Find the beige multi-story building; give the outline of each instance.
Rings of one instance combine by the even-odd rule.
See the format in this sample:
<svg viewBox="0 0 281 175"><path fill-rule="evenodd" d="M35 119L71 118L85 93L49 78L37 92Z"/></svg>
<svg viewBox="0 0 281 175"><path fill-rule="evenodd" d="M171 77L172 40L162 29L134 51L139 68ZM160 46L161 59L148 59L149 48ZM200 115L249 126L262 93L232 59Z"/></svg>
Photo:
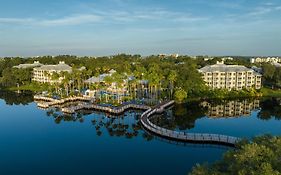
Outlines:
<svg viewBox="0 0 281 175"><path fill-rule="evenodd" d="M251 58L250 61L252 63L281 63L281 58L277 57L258 57L256 58Z"/></svg>
<svg viewBox="0 0 281 175"><path fill-rule="evenodd" d="M44 65L40 67L37 67L33 68L33 76L32 80L37 82L44 83L54 83L56 81L61 81L62 77L59 78L59 80L52 80L52 76L54 72L59 73L63 72L67 72L71 73L72 71L72 67L66 64L62 61L63 62L59 62L59 64L55 65Z"/></svg>
<svg viewBox="0 0 281 175"><path fill-rule="evenodd" d="M203 80L207 83L205 84L213 89L217 89L240 90L244 88L248 89L252 87L256 89L260 89L261 87L261 79L262 75L256 72L255 71L244 66L238 65L226 65L222 62L218 62L217 64L213 65L209 65L199 69L200 74L202 72Z"/></svg>
<svg viewBox="0 0 281 175"><path fill-rule="evenodd" d="M16 66L13 66L13 68L24 69L28 69L36 67L39 67L43 65L44 64L42 64L38 61L34 61L34 63L32 64L20 64Z"/></svg>
<svg viewBox="0 0 281 175"><path fill-rule="evenodd" d="M260 105L259 104L259 100L247 101L249 100L245 100L243 101L229 101L222 104L214 105L206 101L201 103L201 106L204 107L208 108L208 114L207 112L208 117L216 118L225 117L234 117L247 116L251 115L252 111L255 110L259 109Z"/></svg>

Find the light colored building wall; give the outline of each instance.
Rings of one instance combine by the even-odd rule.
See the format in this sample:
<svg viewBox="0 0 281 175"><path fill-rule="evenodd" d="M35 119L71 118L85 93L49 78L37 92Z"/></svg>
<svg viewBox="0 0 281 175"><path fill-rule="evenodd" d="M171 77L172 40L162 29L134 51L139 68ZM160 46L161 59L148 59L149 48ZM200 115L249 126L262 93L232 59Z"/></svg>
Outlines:
<svg viewBox="0 0 281 175"><path fill-rule="evenodd" d="M226 103L217 105L213 105L210 103L206 102L202 102L201 105L203 107L207 107L208 109L208 113L206 114L210 117L218 118L221 117L239 117L243 115L248 116L252 114L250 113L254 110L259 108L259 100L249 101L246 100L242 101L230 101Z"/></svg>
<svg viewBox="0 0 281 175"><path fill-rule="evenodd" d="M256 58L251 58L251 63L270 63L268 62L273 63L281 63L281 58L277 57L258 57Z"/></svg>
<svg viewBox="0 0 281 175"><path fill-rule="evenodd" d="M33 71L33 76L32 80L37 82L44 83L48 83L52 84L56 82L57 81L62 81L63 79L63 77L61 77L57 80L53 80L52 77L53 74L56 73L60 74L62 72L69 72L69 74L72 70L72 68L68 65L63 62L58 63L60 64L54 65L46 65L39 67L34 68Z"/></svg>
<svg viewBox="0 0 281 175"><path fill-rule="evenodd" d="M251 69L249 69L243 66L233 65L225 65L221 63L215 65L204 67L204 68L198 70L202 73L203 79L206 83L206 85L214 89L225 89L232 90L230 89L240 90L244 88L249 88L253 87L256 89L260 89L261 87L261 74L258 73Z"/></svg>

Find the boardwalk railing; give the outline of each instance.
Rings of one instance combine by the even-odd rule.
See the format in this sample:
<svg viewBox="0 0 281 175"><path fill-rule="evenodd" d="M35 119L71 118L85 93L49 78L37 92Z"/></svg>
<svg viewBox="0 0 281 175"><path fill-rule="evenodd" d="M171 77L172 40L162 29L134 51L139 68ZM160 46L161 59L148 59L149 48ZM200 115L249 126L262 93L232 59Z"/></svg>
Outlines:
<svg viewBox="0 0 281 175"><path fill-rule="evenodd" d="M92 109L104 111L111 113L118 114L122 113L131 108L136 109L146 110L141 116L141 122L144 127L149 131L163 137L176 140L184 141L207 142L222 143L230 145L233 145L238 142L240 138L229 136L216 134L200 133L191 133L175 131L163 128L158 126L154 124L149 120L153 115L157 113L161 113L168 107L175 103L172 101L168 101L170 102L165 102L156 106L152 108L148 106L144 105L136 104L129 104L119 107L111 107L103 106L95 104L89 104L85 103L74 106L62 108L62 112L70 114L74 113L79 110L86 109ZM43 108L47 108L51 106L63 104L67 102L76 101L91 101L91 98L83 97L72 97L64 99L59 100L46 97L38 96L34 96L34 99L40 101L45 101L38 103L38 107Z"/></svg>
<svg viewBox="0 0 281 175"><path fill-rule="evenodd" d="M59 99L55 99L48 97L41 96L35 95L34 98L34 100L39 101L41 101L37 103L37 106L41 108L46 108L56 105L60 105L68 102L79 101L91 101L92 99L93 98L85 97L71 97L63 99L57 100Z"/></svg>
<svg viewBox="0 0 281 175"><path fill-rule="evenodd" d="M152 123L149 119L150 117L156 113L162 112L164 109L174 103L175 102L171 101L169 102L164 104L154 109L149 109L142 114L141 117L141 122L144 127L148 130L159 135L167 138L179 140L184 141L206 142L210 142L221 143L231 145L235 145L240 139L240 138L229 136L216 134L202 133L191 133L175 131L169 130L158 126Z"/></svg>
<svg viewBox="0 0 281 175"><path fill-rule="evenodd" d="M66 108L62 108L62 112L65 113L71 114L74 113L79 110L86 109L92 109L104 111L111 113L118 114L122 113L129 109L137 109L146 110L151 108L145 105L131 104L123 105L125 106L115 108L102 106L94 104L81 104L83 105L79 105L71 107Z"/></svg>

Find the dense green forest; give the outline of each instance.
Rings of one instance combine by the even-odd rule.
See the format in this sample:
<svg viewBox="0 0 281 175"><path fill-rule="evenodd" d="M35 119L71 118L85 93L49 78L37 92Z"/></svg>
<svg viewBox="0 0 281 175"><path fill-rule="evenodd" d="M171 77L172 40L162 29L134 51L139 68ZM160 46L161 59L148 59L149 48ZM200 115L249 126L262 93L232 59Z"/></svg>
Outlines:
<svg viewBox="0 0 281 175"><path fill-rule="evenodd" d="M277 67L271 64L267 63L262 65L261 65L263 69L264 73L263 76L264 74L264 84L269 86L276 87L280 88L281 86L281 67Z"/></svg>
<svg viewBox="0 0 281 175"><path fill-rule="evenodd" d="M267 135L265 136L260 136L255 138L251 141L244 140L237 144L237 148L229 151L225 153L223 159L219 161L212 165L197 165L189 175L228 175L232 174L239 175L281 175L281 163L280 159L281 155L281 136L271 136Z"/></svg>
<svg viewBox="0 0 281 175"><path fill-rule="evenodd" d="M176 58L173 57L149 56L145 58L139 55L131 55L121 54L117 55L104 57L80 57L67 55L55 56L46 56L30 58L22 58L18 57L10 58L0 58L0 89L26 89L36 91L40 91L47 88L48 86L31 82L32 69L17 69L12 67L14 66L26 63L32 63L35 61L39 61L43 64L58 64L60 60L71 66L75 69L83 66L87 68L81 72L74 71L70 78L76 83L76 89L82 89L83 81L93 76L108 72L111 69L115 69L121 76L114 76L121 79L124 74L134 76L138 80L144 79L149 81L149 86L155 91L165 90L179 102L183 101L188 98L194 98L198 97L205 98L217 98L249 96L254 96L259 93L254 90L233 91L231 92L224 90L210 90L204 83L197 69L207 65L213 64L220 60L220 58L214 58L213 60L205 61L203 57L198 57L195 59L188 56L180 56ZM263 66L265 70L265 81L271 83L280 84L280 69L275 68L273 73L271 72L272 68L267 65ZM248 60L244 58L237 58L233 60L227 60L225 64L237 64L244 65L248 67L252 66ZM69 88L67 82L60 84L56 84L53 86L64 88ZM131 81L132 86L136 81Z"/></svg>

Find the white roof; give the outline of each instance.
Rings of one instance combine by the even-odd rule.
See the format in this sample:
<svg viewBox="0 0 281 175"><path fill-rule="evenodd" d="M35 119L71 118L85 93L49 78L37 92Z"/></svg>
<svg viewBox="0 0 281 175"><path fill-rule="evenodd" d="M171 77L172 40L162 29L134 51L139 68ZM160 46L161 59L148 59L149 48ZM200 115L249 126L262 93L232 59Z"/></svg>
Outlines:
<svg viewBox="0 0 281 175"><path fill-rule="evenodd" d="M40 67L36 68L33 69L35 70L50 71L65 71L70 72L72 71L72 67L68 65L63 62L58 63L60 64L54 65L44 65Z"/></svg>
<svg viewBox="0 0 281 175"><path fill-rule="evenodd" d="M21 64L17 66L14 66L14 68L23 69L31 68L43 66L41 65L44 65L38 62L35 62L31 64Z"/></svg>
<svg viewBox="0 0 281 175"><path fill-rule="evenodd" d="M255 73L255 75L260 75L260 74L256 72L252 69L250 69L244 66L240 65L230 65L220 64L217 64L213 65L209 65L204 67L198 70L201 72L250 72L248 71Z"/></svg>

